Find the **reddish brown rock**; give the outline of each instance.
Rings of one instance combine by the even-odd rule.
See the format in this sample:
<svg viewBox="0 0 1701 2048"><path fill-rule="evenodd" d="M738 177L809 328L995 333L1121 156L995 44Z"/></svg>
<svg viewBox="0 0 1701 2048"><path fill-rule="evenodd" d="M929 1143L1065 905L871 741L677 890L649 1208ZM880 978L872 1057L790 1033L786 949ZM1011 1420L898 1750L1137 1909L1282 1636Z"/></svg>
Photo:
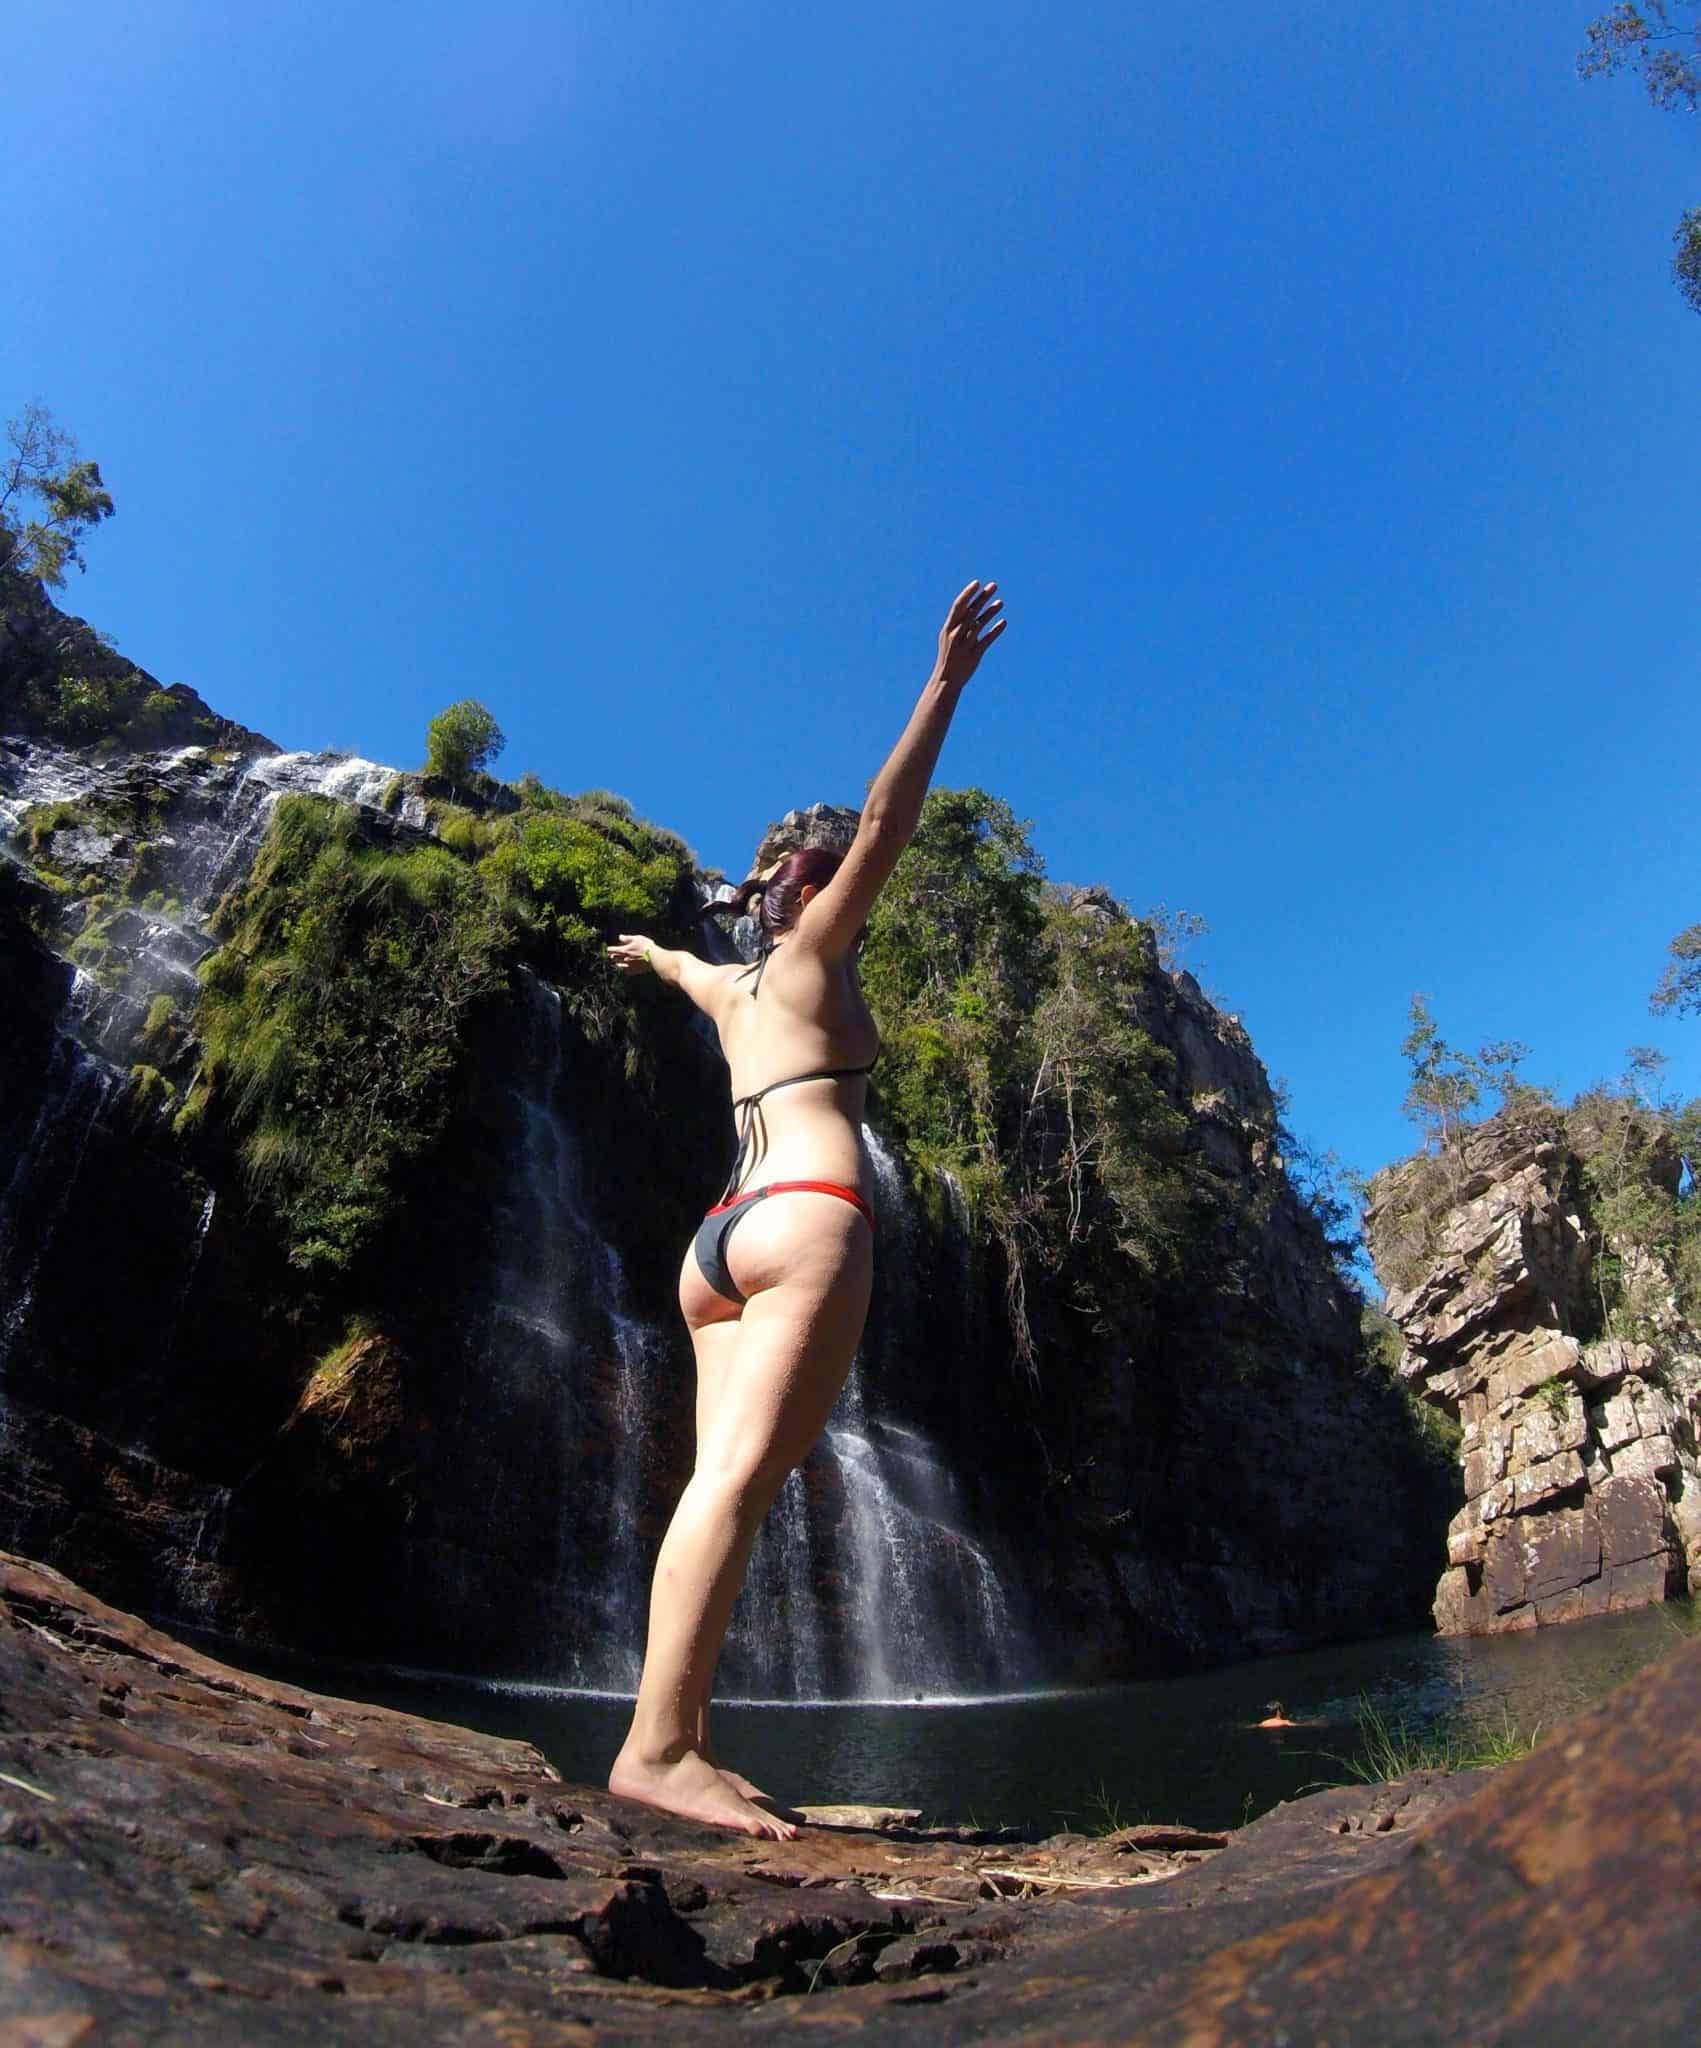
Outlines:
<svg viewBox="0 0 1701 2048"><path fill-rule="evenodd" d="M1701 1370L1691 1369L1701 1338L1684 1325L1652 1252L1630 1246L1656 1296L1665 1294L1657 1341L1583 1340L1575 1333L1598 1325L1600 1305L1592 1277L1575 1130L1555 1113L1509 1110L1467 1130L1445 1157L1423 1154L1377 1176L1367 1223L1373 1254L1391 1283L1386 1306L1406 1342L1399 1373L1428 1399L1457 1412L1465 1505L1452 1518L1433 1612L1443 1633L1502 1632L1619 1610L1701 1584Z"/></svg>
<svg viewBox="0 0 1701 2048"><path fill-rule="evenodd" d="M1701 1644L1676 1652L1528 1759L1489 1779L1417 1777L1294 1801L1228 1838L1146 1823L1104 1838L988 1839L993 1832L819 1824L785 1844L722 1836L566 1783L528 1746L268 1681L200 1655L39 1567L0 1553L0 2041L365 2044L686 2042L749 2028L909 2042L1436 2042L1650 2044L1691 2040L1701 2007L1701 1936L1691 1847L1701 1815Z"/></svg>

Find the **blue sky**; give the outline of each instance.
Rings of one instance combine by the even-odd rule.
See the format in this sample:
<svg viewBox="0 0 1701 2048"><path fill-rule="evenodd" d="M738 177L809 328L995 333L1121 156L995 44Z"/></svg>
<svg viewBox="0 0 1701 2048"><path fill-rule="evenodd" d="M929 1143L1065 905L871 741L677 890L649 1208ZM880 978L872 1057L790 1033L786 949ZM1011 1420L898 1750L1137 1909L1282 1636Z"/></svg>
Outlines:
<svg viewBox="0 0 1701 2048"><path fill-rule="evenodd" d="M1410 1148L1398 1043L1419 988L1449 1040L1526 1039L1532 1075L1570 1093L1655 1042L1679 1093L1701 1092L1701 1023L1657 1023L1645 1007L1671 934L1701 915L1691 846L1697 752L1697 321L1667 280L1671 225L1701 194L1696 121L1650 110L1633 81L1579 83L1573 59L1594 0L1509 10L1456 0L1399 10L1307 0L1288 6L870 5L845 14L773 4L230 5L12 0L0 97L0 411L39 397L99 462L120 508L65 596L148 668L294 748L334 745L411 766L432 711L477 694L510 735L501 770L620 791L727 869L793 803L857 800L925 676L942 608L970 575L1000 580L1013 623L960 710L941 778L985 784L1029 818L1051 873L1206 917L1194 963L1290 1087L1295 1127L1367 1170Z"/></svg>

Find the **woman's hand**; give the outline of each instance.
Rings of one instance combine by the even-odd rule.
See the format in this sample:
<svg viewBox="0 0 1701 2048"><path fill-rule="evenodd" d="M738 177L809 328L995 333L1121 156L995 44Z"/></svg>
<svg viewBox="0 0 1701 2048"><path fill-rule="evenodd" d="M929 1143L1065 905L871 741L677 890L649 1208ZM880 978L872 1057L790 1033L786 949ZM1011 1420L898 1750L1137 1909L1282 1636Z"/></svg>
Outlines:
<svg viewBox="0 0 1701 2048"><path fill-rule="evenodd" d="M968 682L986 649L1003 631L1007 621L997 615L1002 609L1002 600L995 597L996 584L973 582L966 586L953 603L940 633L935 676L957 689Z"/></svg>
<svg viewBox="0 0 1701 2048"><path fill-rule="evenodd" d="M648 971L654 943L644 936L621 934L616 943L607 946L605 950L610 961L624 974L635 975Z"/></svg>

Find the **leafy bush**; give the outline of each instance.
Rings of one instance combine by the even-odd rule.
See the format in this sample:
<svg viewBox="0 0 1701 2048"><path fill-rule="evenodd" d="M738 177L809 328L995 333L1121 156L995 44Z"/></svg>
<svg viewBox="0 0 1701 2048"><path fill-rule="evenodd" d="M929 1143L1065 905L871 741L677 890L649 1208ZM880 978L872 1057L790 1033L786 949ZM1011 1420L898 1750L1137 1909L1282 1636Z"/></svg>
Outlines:
<svg viewBox="0 0 1701 2048"><path fill-rule="evenodd" d="M630 1003L617 1003L601 943L614 923L660 925L686 868L683 844L606 803L578 816L579 800L549 792L549 804L494 818L450 804L433 807L440 841L403 851L363 844L359 812L320 796L290 795L278 801L249 878L220 905L215 928L226 943L202 962L196 1024L204 1043L203 1087L192 1092L178 1123L187 1131L217 1104L237 1127L249 1180L280 1222L293 1262L306 1269L348 1266L391 1211L401 1169L427 1152L443 1128L473 1009L506 994L511 964L522 957L559 982L576 1018L595 1037L634 1032Z"/></svg>
<svg viewBox="0 0 1701 2048"><path fill-rule="evenodd" d="M1157 965L1150 932L1120 908L1077 904L1047 887L1026 828L998 798L972 789L929 793L918 829L872 915L861 973L884 1034L878 1086L888 1122L918 1166L950 1169L1003 1247L1007 1270L1006 1296L1018 1353L1032 1370L1037 1356L1026 1307L1030 1269L1056 1270L1068 1256L1150 1296L1173 1280L1199 1239L1197 1208L1202 1190L1185 1157L1187 1122L1166 1088L1173 1058L1137 1021Z"/></svg>
<svg viewBox="0 0 1701 2048"><path fill-rule="evenodd" d="M686 868L682 856L645 828L617 819L595 823L568 812L531 806L507 822L506 834L484 863L488 873L507 888L521 891L543 926L565 945L582 953L597 941L599 928L653 926L663 919Z"/></svg>
<svg viewBox="0 0 1701 2048"><path fill-rule="evenodd" d="M203 963L198 1021L205 1043L204 1080L243 1134L242 1154L251 1182L282 1221L293 1262L305 1268L345 1266L386 1214L398 1168L430 1145L443 1124L469 1009L504 990L511 938L478 876L453 854L432 845L401 854L360 846L354 811L319 797L292 795L279 801L249 880L219 908L224 948Z"/></svg>
<svg viewBox="0 0 1701 2048"><path fill-rule="evenodd" d="M449 706L430 720L427 730L427 772L455 784L463 784L498 755L507 743L493 714L479 701L468 697Z"/></svg>

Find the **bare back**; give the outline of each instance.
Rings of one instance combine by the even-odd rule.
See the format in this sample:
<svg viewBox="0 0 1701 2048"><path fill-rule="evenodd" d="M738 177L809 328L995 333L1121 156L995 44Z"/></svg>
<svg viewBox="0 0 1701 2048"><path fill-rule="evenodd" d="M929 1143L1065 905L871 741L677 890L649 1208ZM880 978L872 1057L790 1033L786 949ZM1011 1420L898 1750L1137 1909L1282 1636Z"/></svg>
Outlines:
<svg viewBox="0 0 1701 2048"><path fill-rule="evenodd" d="M775 1089L796 1076L871 1065L879 1048L878 1032L859 985L854 952L833 958L782 937L758 976L748 968L725 967L711 1012L730 1071L734 1101L771 1089L758 1106L767 1146L746 1168L744 1186L776 1179L825 1179L868 1191L869 1175L860 1129L867 1084L863 1078L825 1079Z"/></svg>

